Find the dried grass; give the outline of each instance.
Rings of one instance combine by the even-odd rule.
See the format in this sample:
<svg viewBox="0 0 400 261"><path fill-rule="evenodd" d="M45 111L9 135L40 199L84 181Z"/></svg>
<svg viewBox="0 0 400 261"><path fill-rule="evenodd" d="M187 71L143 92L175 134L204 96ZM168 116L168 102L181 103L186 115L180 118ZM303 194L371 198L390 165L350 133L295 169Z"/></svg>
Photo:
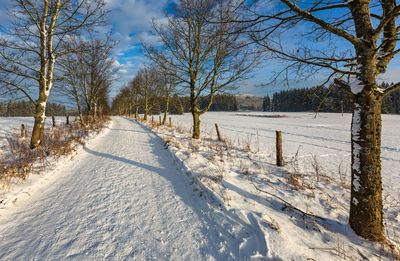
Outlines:
<svg viewBox="0 0 400 261"><path fill-rule="evenodd" d="M14 180L25 180L29 174L37 170L45 169L48 157L57 158L71 154L76 150L77 145L84 145L84 138L88 136L91 133L97 133L104 128L109 118L104 118L97 121L91 121L88 125L83 126L77 122L74 122L69 125L63 125L46 129L44 137L41 146L33 150L30 149L30 140L20 136L20 133L15 133L9 136L7 139L6 153L0 158L0 187L7 188ZM27 132L27 137L31 136L31 132Z"/></svg>

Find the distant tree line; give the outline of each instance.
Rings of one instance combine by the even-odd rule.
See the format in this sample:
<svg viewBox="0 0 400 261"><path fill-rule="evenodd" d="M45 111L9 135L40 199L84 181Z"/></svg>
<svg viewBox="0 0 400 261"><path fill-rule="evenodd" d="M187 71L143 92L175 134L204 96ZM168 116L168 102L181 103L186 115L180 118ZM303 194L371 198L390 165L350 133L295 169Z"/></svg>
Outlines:
<svg viewBox="0 0 400 261"><path fill-rule="evenodd" d="M35 112L35 105L29 101L22 100L20 101L16 101L0 102L0 117L12 117L23 116L30 117L34 116ZM46 110L46 115L53 116L63 116L67 115L67 112L65 106L55 103L48 103Z"/></svg>
<svg viewBox="0 0 400 261"><path fill-rule="evenodd" d="M338 112L350 113L353 109L353 102L352 97L349 93L337 86L332 86L329 88L319 86L319 87L306 88L286 90L273 94L272 97L268 96L265 96L263 102L263 111L297 112L308 111L331 112ZM383 99L382 110L383 113L400 114L400 91L398 91L390 94ZM389 84L383 82L381 88L385 89Z"/></svg>
<svg viewBox="0 0 400 261"><path fill-rule="evenodd" d="M190 97L186 96L179 96L178 94L174 94L170 99L168 106L170 108L166 109L165 97L162 95L157 96L152 99L152 104L151 108L148 113L152 115L157 115L162 112L169 111L169 114L175 115L179 115L191 112ZM236 99L235 95L227 94L216 94L213 103L208 111L238 111L238 103ZM127 101L129 100L128 91L120 93L114 100L112 107L112 114L135 114L136 110L135 106L130 105ZM140 114L145 114L144 103L144 98L137 100L138 107L136 112ZM200 105L205 106L208 102L207 97L200 97Z"/></svg>
<svg viewBox="0 0 400 261"><path fill-rule="evenodd" d="M237 100L235 95L227 94L219 94L215 95L213 103L210 108L209 111L238 111L239 108ZM191 109L190 104L190 97L179 97L182 101L184 112L190 112ZM206 105L208 101L206 97L200 97L200 102L199 102L201 106L205 106ZM171 112L172 114L172 109Z"/></svg>

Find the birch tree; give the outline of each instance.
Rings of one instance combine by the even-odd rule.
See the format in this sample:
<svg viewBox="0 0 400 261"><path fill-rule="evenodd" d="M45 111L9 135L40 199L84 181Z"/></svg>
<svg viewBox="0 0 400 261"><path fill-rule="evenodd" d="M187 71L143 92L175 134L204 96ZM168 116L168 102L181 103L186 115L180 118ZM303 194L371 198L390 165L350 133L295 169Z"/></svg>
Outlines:
<svg viewBox="0 0 400 261"><path fill-rule="evenodd" d="M219 20L234 15L229 5L230 1L202 0L195 1L187 0L180 0L176 11L173 16L168 17L168 22L161 24L154 23L153 27L162 44L162 49L145 45L145 49L149 57L164 71L169 71L180 82L182 87L190 95L191 111L193 119L193 139L200 139L200 116L209 110L217 93L234 87L233 84L245 79L256 64L256 57L252 51L243 45L241 36L230 33L236 25L231 23L222 23L212 22L212 20ZM208 102L204 107L199 106L201 97L206 97Z"/></svg>
<svg viewBox="0 0 400 261"><path fill-rule="evenodd" d="M325 83L334 82L349 92L353 99L353 107L351 130L351 197L349 223L353 230L359 235L370 240L381 241L385 240L383 218L381 160L381 108L383 98L393 92L400 89L400 83L395 83L385 88L379 88L378 77L386 72L389 64L400 51L397 45L399 37L399 20L400 4L394 0L372 1L368 0L334 1L271 0L263 1L241 2L241 6L246 15L241 21L243 27L238 31L249 35L252 41L258 44L285 63L286 67L275 76L298 75L307 77L311 74L326 75ZM284 44L284 36L291 40L291 44L298 42L293 49ZM300 31L304 33L299 37L304 41L300 42L293 35ZM265 3L274 8L266 8Z"/></svg>
<svg viewBox="0 0 400 261"><path fill-rule="evenodd" d="M103 0L82 0L78 1L68 0L14 0L14 7L10 14L11 26L3 30L0 42L0 70L8 76L1 79L1 83L12 90L23 94L35 104L35 120L31 140L31 148L33 149L39 146L43 139L46 115L45 114L47 102L54 83L54 72L58 58L69 52L68 48L64 48L64 42L69 36L97 25L102 22L105 14L105 4Z"/></svg>

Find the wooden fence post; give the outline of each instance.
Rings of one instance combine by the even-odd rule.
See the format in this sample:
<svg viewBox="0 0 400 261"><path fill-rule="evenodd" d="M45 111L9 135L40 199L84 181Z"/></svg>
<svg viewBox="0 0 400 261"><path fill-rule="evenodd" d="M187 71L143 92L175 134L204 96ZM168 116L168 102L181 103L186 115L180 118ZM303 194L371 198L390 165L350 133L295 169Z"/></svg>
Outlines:
<svg viewBox="0 0 400 261"><path fill-rule="evenodd" d="M215 123L216 133L217 131L218 141L220 141L221 143L222 139L220 133L219 128L217 123Z"/></svg>
<svg viewBox="0 0 400 261"><path fill-rule="evenodd" d="M162 125L162 119L160 115L159 118L159 125Z"/></svg>
<svg viewBox="0 0 400 261"><path fill-rule="evenodd" d="M55 117L53 115L52 117L52 126L55 127L56 127Z"/></svg>
<svg viewBox="0 0 400 261"><path fill-rule="evenodd" d="M24 124L21 124L21 138L25 138L26 136L26 128Z"/></svg>
<svg viewBox="0 0 400 261"><path fill-rule="evenodd" d="M169 119L169 127L172 127L172 121L170 116Z"/></svg>
<svg viewBox="0 0 400 261"><path fill-rule="evenodd" d="M152 124L154 124L154 116L152 116L151 121Z"/></svg>
<svg viewBox="0 0 400 261"><path fill-rule="evenodd" d="M70 125L69 119L69 115L67 115L66 118L66 125Z"/></svg>
<svg viewBox="0 0 400 261"><path fill-rule="evenodd" d="M276 162L277 166L283 166L283 159L282 142L282 135L281 131L276 131Z"/></svg>

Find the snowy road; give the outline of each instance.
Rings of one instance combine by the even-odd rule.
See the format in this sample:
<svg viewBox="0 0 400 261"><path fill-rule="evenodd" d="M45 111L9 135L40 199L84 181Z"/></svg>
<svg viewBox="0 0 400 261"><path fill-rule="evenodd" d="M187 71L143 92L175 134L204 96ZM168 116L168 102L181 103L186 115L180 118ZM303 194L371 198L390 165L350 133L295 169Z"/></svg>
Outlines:
<svg viewBox="0 0 400 261"><path fill-rule="evenodd" d="M202 215L208 211L194 191L189 179L182 176L169 152L165 149L162 141L143 127L126 119L115 117L106 134L94 140L72 161L61 167L60 177L44 190L34 195L14 209L10 215L0 218L0 260L55 260L59 259L96 260L110 259L115 260L128 260L132 259L143 260L197 260L222 257L221 253L210 239L213 233L218 237L222 237L212 224L206 224Z"/></svg>

